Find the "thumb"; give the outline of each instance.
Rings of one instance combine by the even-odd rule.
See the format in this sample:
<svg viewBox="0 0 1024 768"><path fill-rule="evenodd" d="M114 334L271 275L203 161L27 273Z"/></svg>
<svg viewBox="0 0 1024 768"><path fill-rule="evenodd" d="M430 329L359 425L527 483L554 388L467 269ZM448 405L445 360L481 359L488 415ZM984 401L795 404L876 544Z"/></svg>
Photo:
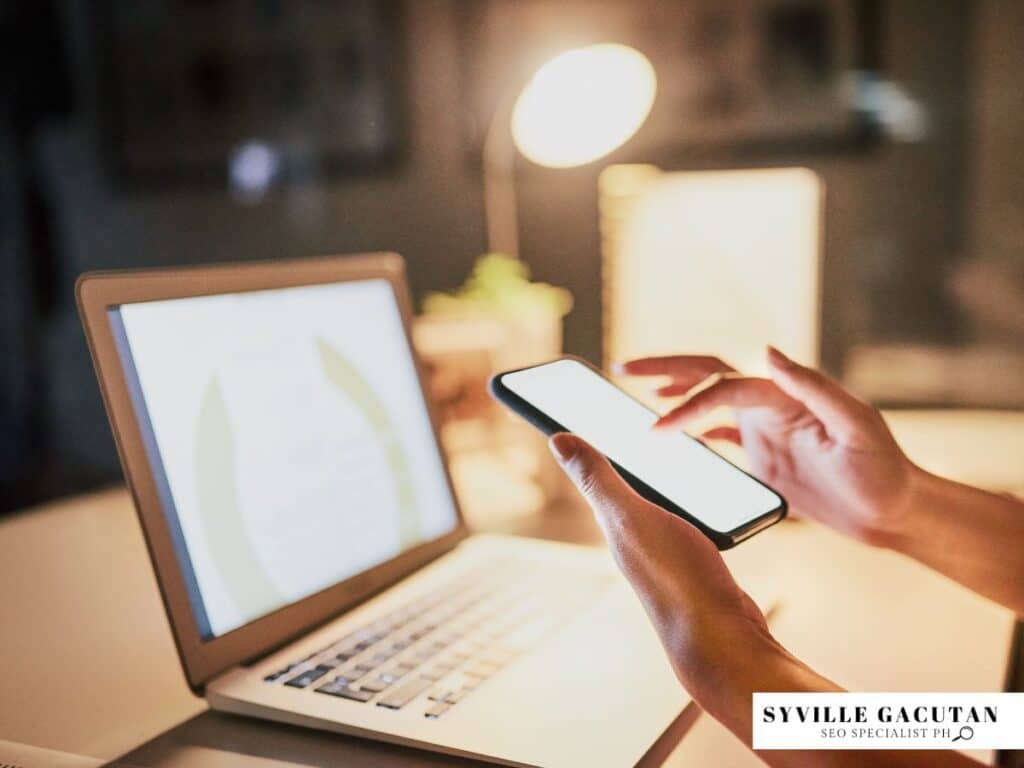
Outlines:
<svg viewBox="0 0 1024 768"><path fill-rule="evenodd" d="M821 421L829 435L844 442L854 442L863 431L871 409L844 389L836 382L819 371L798 364L770 345L767 354L771 370L771 377L775 384L788 395L799 401Z"/></svg>
<svg viewBox="0 0 1024 768"><path fill-rule="evenodd" d="M550 439L549 446L557 461L592 508L599 522L607 535L620 529L623 516L631 516L642 499L617 472L606 457L578 436L567 433L558 433Z"/></svg>

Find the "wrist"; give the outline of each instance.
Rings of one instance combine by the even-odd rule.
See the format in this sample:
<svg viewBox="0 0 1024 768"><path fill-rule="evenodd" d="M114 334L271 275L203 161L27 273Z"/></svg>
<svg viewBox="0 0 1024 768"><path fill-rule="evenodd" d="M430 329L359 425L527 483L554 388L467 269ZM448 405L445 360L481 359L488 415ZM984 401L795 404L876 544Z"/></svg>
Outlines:
<svg viewBox="0 0 1024 768"><path fill-rule="evenodd" d="M909 462L906 487L900 499L884 517L887 523L874 531L869 541L873 545L905 553L916 538L920 536L923 519L940 503L942 479Z"/></svg>
<svg viewBox="0 0 1024 768"><path fill-rule="evenodd" d="M796 686L801 665L766 629L752 628L748 631L732 631L727 641L716 643L716 655L693 668L684 683L698 705L713 717L738 734L749 727L753 693L763 691L802 690Z"/></svg>
<svg viewBox="0 0 1024 768"><path fill-rule="evenodd" d="M842 689L816 673L793 656L768 631L755 631L735 644L730 643L730 658L721 660L710 673L701 675L698 683L688 684L689 692L701 708L749 744L751 737L753 694L759 692L835 691Z"/></svg>
<svg viewBox="0 0 1024 768"><path fill-rule="evenodd" d="M931 484L935 478L903 456L901 477L898 485L891 485L883 500L863 518L860 525L850 531L855 539L875 547L897 550L901 550L914 531L919 529L919 518L921 511L928 508L928 498L935 494Z"/></svg>

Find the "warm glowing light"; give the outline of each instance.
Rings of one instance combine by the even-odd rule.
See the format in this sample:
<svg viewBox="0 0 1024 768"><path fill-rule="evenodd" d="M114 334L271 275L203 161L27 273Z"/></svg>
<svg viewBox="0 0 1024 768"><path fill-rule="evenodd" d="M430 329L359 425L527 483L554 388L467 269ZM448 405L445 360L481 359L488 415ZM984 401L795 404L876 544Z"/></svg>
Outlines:
<svg viewBox="0 0 1024 768"><path fill-rule="evenodd" d="M819 343L819 300L823 183L816 173L803 167L704 171L662 172L651 166L623 165L606 169L600 179L600 206L605 255L604 265L607 360L618 360L685 349L710 349L744 372L765 373L764 345L771 342L805 364L817 363Z"/></svg>
<svg viewBox="0 0 1024 768"><path fill-rule="evenodd" d="M514 106L511 128L515 144L526 157L540 165L563 168L586 164L611 152L631 138L647 118L655 98L656 78L652 65L643 54L625 45L604 43L571 50L561 54L542 66L523 90Z"/></svg>

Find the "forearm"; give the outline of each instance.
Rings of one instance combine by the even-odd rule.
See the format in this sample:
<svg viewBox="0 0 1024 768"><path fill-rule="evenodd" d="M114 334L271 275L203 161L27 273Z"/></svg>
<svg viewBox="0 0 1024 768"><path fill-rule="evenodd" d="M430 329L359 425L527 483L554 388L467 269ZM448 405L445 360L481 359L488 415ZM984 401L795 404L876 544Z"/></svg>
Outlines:
<svg viewBox="0 0 1024 768"><path fill-rule="evenodd" d="M722 723L748 746L752 745L753 692L836 692L844 689L815 672L795 658L769 636L755 642L762 647L755 652L747 654L715 676L714 685L696 687L695 698L703 709ZM976 768L979 764L956 751L856 750L759 750L756 755L772 768L851 768L876 765L898 768Z"/></svg>
<svg viewBox="0 0 1024 768"><path fill-rule="evenodd" d="M902 528L884 544L908 555L974 591L999 603L1024 616L1024 501L981 490L917 470L913 482L915 487L911 509Z"/></svg>

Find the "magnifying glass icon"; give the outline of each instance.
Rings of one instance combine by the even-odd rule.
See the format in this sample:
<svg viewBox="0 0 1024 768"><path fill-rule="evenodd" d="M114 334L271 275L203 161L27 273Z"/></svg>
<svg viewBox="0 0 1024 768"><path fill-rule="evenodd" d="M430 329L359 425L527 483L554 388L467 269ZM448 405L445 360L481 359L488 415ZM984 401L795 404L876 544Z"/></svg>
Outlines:
<svg viewBox="0 0 1024 768"><path fill-rule="evenodd" d="M965 725L960 728L959 734L952 739L953 743L959 740L969 740L973 738L974 734L973 727Z"/></svg>

